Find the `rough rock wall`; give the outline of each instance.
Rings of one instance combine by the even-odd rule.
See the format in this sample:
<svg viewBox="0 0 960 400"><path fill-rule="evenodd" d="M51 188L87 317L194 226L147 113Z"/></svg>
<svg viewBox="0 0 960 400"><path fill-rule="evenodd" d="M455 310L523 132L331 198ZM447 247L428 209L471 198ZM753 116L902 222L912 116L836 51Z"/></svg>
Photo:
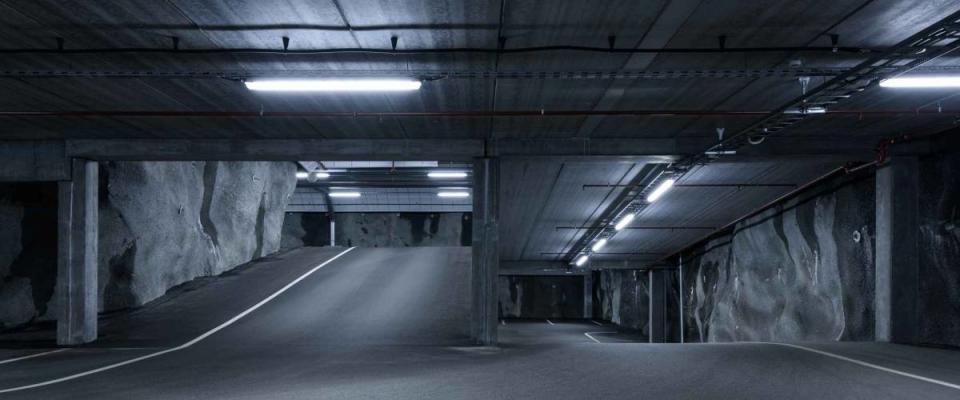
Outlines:
<svg viewBox="0 0 960 400"><path fill-rule="evenodd" d="M501 318L583 318L583 278L579 276L525 276L511 275L509 276L500 276L498 285L500 314Z"/></svg>
<svg viewBox="0 0 960 400"><path fill-rule="evenodd" d="M18 183L14 184L0 184L0 330L22 325L45 313L55 285L56 261L56 206L57 188L56 183Z"/></svg>
<svg viewBox="0 0 960 400"><path fill-rule="evenodd" d="M960 168L960 154L947 154L928 157L921 160L920 171L920 233L919 237L920 267L919 309L920 321L920 338L922 342L939 345L960 346L960 227Z"/></svg>
<svg viewBox="0 0 960 400"><path fill-rule="evenodd" d="M98 274L101 311L139 306L162 295L170 288L200 276L215 275L279 249L285 207L295 185L295 165L291 163L265 162L117 162L101 164ZM57 183L19 183L0 185L0 330L16 327L37 319L53 319L56 315L55 291L57 266Z"/></svg>
<svg viewBox="0 0 960 400"><path fill-rule="evenodd" d="M624 328L638 331L644 335L648 335L649 313L648 277L646 273L635 270L603 270L600 274L600 280L598 289L603 319Z"/></svg>
<svg viewBox="0 0 960 400"><path fill-rule="evenodd" d="M162 295L170 288L200 276L217 275L234 267L278 250L284 210L295 185L295 167L293 163L269 162L112 162L101 165L100 240L99 253L101 309L110 310L138 306Z"/></svg>
<svg viewBox="0 0 960 400"><path fill-rule="evenodd" d="M336 243L343 246L378 247L443 246L470 246L472 234L471 213L336 213ZM329 246L329 219L325 213L288 213L283 225L283 248L289 248L303 246Z"/></svg>
<svg viewBox="0 0 960 400"><path fill-rule="evenodd" d="M827 182L794 199L737 224L731 236L715 238L694 251L700 254L684 264L685 331L687 341L765 341L873 340L874 262L873 258L875 218L874 179L868 177Z"/></svg>

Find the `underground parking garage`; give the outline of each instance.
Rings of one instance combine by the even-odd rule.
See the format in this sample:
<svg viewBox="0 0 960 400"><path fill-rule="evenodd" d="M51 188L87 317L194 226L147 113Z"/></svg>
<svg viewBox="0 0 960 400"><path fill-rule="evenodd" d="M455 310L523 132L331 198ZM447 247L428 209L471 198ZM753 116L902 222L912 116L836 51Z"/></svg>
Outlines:
<svg viewBox="0 0 960 400"><path fill-rule="evenodd" d="M960 113L960 1L665 1L643 2L517 1L119 1L85 2L0 0L0 367L0 398L244 399L789 398L951 399L960 396L960 145L957 124Z"/></svg>

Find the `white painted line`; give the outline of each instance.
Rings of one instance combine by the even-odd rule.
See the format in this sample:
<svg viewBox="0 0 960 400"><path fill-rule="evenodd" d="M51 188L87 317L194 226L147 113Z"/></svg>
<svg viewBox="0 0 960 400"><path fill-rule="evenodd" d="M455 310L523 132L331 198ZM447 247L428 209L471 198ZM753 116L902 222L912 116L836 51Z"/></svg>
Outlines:
<svg viewBox="0 0 960 400"><path fill-rule="evenodd" d="M599 326L603 326L603 324L594 320L589 320L594 324Z"/></svg>
<svg viewBox="0 0 960 400"><path fill-rule="evenodd" d="M505 326L507 325L505 320L501 320L500 319L501 325Z"/></svg>
<svg viewBox="0 0 960 400"><path fill-rule="evenodd" d="M229 326L259 308L286 291L307 277L355 248L351 247L333 257L310 270L266 298L231 319L212 329L194 339L176 347L160 351L102 367L59 378L28 385L4 389L0 390L0 394L36 388L72 380L102 372L156 357L169 353L185 349L201 341L219 331Z"/></svg>
<svg viewBox="0 0 960 400"><path fill-rule="evenodd" d="M761 343L782 346L806 351L852 363L862 366L914 379L958 390L960 390L960 385L943 381L889 368L863 361L854 359L824 351L797 345L784 343L764 342L758 342Z"/></svg>
<svg viewBox="0 0 960 400"><path fill-rule="evenodd" d="M550 324L551 325L556 325L551 321L549 320L551 319L546 319L546 322Z"/></svg>
<svg viewBox="0 0 960 400"><path fill-rule="evenodd" d="M598 340L591 335L596 334L614 334L618 332L587 332L583 334L590 339L597 343L603 343Z"/></svg>
<svg viewBox="0 0 960 400"><path fill-rule="evenodd" d="M0 361L0 364L4 364L11 363L23 360L35 358L44 356L69 350L70 349L64 348L65 349L60 349L44 352L29 355Z"/></svg>

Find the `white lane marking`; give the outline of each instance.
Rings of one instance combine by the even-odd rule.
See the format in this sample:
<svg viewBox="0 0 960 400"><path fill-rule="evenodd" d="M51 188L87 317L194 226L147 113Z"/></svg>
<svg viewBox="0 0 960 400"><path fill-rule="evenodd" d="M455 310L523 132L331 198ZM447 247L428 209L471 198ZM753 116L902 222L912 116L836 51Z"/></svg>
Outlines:
<svg viewBox="0 0 960 400"><path fill-rule="evenodd" d="M195 344L221 330L231 325L240 319L249 314L283 293L307 277L355 248L351 247L333 257L310 270L266 298L231 319L212 329L194 339L176 347L160 351L102 367L59 378L28 385L4 389L0 390L0 394L36 388L72 380L91 375L160 356L169 353L185 349Z"/></svg>
<svg viewBox="0 0 960 400"><path fill-rule="evenodd" d="M594 324L599 326L603 326L603 324L594 320L589 320Z"/></svg>
<svg viewBox="0 0 960 400"><path fill-rule="evenodd" d="M550 324L551 325L556 325L551 321L549 320L551 319L546 319L546 322Z"/></svg>
<svg viewBox="0 0 960 400"><path fill-rule="evenodd" d="M33 358L40 357L69 350L70 349L64 348L65 349L60 349L44 352L29 355L0 361L0 364L5 364Z"/></svg>
<svg viewBox="0 0 960 400"><path fill-rule="evenodd" d="M507 325L505 320L501 320L500 319L501 325L505 326Z"/></svg>
<svg viewBox="0 0 960 400"><path fill-rule="evenodd" d="M618 332L585 332L584 335L590 339L597 343L603 343L598 340L591 335L594 334L614 334Z"/></svg>
<svg viewBox="0 0 960 400"><path fill-rule="evenodd" d="M793 348L810 352L852 363L862 366L914 379L954 389L960 390L960 385L901 371L859 360L820 350L792 344L769 342L759 342L759 343L775 345Z"/></svg>

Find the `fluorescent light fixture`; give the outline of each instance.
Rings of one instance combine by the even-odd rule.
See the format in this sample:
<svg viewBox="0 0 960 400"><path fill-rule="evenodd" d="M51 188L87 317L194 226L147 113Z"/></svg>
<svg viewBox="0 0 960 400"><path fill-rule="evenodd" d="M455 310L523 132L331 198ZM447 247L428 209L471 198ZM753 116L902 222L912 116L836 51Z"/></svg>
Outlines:
<svg viewBox="0 0 960 400"><path fill-rule="evenodd" d="M338 198L356 198L361 197L361 193L359 192L330 192L329 196L331 197Z"/></svg>
<svg viewBox="0 0 960 400"><path fill-rule="evenodd" d="M326 179L330 177L330 173L326 172L313 172L312 175L314 178L319 179Z"/></svg>
<svg viewBox="0 0 960 400"><path fill-rule="evenodd" d="M437 196L443 198L465 198L470 196L470 192L460 191L443 191L437 193Z"/></svg>
<svg viewBox="0 0 960 400"><path fill-rule="evenodd" d="M400 79L266 79L264 80L250 80L244 82L247 88L254 91L314 92L372 92L395 91L410 91L420 89L422 83L418 80Z"/></svg>
<svg viewBox="0 0 960 400"><path fill-rule="evenodd" d="M960 87L960 76L914 76L912 77L900 77L892 78L881 81L879 85L886 88L956 88Z"/></svg>
<svg viewBox="0 0 960 400"><path fill-rule="evenodd" d="M307 172L301 171L297 171L295 175L297 179L306 179L309 177L309 173Z"/></svg>
<svg viewBox="0 0 960 400"><path fill-rule="evenodd" d="M594 243L594 244L591 249L594 252L596 252L603 248L607 243L609 239L603 238Z"/></svg>
<svg viewBox="0 0 960 400"><path fill-rule="evenodd" d="M467 172L457 171L434 171L428 173L428 177L433 178L447 179L452 178L467 178Z"/></svg>
<svg viewBox="0 0 960 400"><path fill-rule="evenodd" d="M658 199L665 193L674 185L675 181L674 179L666 179L659 184L650 195L646 197L647 202L652 203Z"/></svg>
<svg viewBox="0 0 960 400"><path fill-rule="evenodd" d="M623 229L631 222L632 222L635 217L635 213L630 213L621 218L616 224L614 229L618 231Z"/></svg>
<svg viewBox="0 0 960 400"><path fill-rule="evenodd" d="M589 256L587 255L582 255L576 260L575 265L579 267L586 263L589 258Z"/></svg>

